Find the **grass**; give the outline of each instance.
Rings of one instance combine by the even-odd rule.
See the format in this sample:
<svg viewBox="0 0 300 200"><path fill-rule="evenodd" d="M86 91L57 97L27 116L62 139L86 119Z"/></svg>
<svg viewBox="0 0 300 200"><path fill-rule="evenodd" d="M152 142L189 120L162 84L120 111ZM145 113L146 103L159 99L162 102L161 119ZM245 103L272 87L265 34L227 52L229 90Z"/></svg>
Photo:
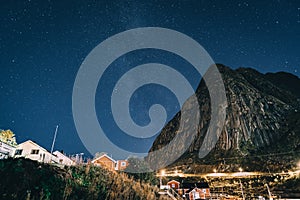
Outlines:
<svg viewBox="0 0 300 200"><path fill-rule="evenodd" d="M0 160L0 199L19 199L33 200L40 199L57 199L61 200L74 199L95 199L104 200L127 199L139 200L146 199L164 199L158 195L159 189L156 187L142 181L137 181L130 177L124 173L113 172L102 168L90 165L67 167L62 168L46 164L36 162L31 160L21 158L19 159L14 159Z"/></svg>

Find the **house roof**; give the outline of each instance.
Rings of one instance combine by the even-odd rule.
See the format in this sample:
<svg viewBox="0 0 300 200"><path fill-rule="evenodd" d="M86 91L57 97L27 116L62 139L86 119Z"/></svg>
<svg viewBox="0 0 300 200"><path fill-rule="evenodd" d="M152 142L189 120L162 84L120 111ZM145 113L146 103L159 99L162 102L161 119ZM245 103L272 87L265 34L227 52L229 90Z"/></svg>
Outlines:
<svg viewBox="0 0 300 200"><path fill-rule="evenodd" d="M93 163L98 160L99 160L104 157L106 157L115 163L117 163L117 161L116 161L112 158L106 154L103 154L103 155L99 157L92 160L92 164Z"/></svg>
<svg viewBox="0 0 300 200"><path fill-rule="evenodd" d="M175 180L172 180L167 183L168 184L172 182L175 182L179 184L180 184L180 182Z"/></svg>
<svg viewBox="0 0 300 200"><path fill-rule="evenodd" d="M64 154L57 150L54 152L53 151L53 155L57 156L58 153L59 155L64 157L70 161L74 162L74 161Z"/></svg>

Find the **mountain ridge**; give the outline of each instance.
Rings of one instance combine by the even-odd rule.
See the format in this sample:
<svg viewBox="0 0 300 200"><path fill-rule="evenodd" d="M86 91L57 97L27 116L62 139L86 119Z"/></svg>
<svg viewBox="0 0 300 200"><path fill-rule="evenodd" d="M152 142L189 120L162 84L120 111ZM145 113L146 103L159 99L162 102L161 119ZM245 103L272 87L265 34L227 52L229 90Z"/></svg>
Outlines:
<svg viewBox="0 0 300 200"><path fill-rule="evenodd" d="M288 86L291 85L290 80L276 78L276 73L269 73L263 74L251 68L239 68L235 70L221 64L217 64L217 67L222 76L225 87L228 106L226 109L226 119L219 139L209 156L216 157L222 155L231 154L241 156L256 154L260 151L275 152L283 151L282 147L287 151L293 151L299 149L300 139L299 126L293 124L298 124L300 120L298 111L300 106L300 102L297 90L300 86L300 78L292 79L295 85L293 90L287 90ZM209 92L204 81L202 79L195 93L200 107L200 115L199 128L195 139L184 154L175 162L182 162L194 158L193 162L201 162L197 158L198 152L203 144L203 140L208 129L211 113ZM149 152L159 149L169 143L176 134L184 134L178 130L180 121L180 112L178 112L172 120L168 122L154 142ZM153 160L150 154L147 158L149 161ZM176 148L183 149L183 145ZM160 165L163 165L163 158L162 160ZM189 105L189 100L185 103ZM172 152L166 152L167 155Z"/></svg>

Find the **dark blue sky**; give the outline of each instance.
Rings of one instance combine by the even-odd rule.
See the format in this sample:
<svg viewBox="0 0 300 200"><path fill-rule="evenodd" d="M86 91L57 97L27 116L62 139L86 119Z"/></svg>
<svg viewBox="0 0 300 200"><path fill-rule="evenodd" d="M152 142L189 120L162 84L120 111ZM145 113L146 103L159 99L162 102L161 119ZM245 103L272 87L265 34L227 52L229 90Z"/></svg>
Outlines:
<svg viewBox="0 0 300 200"><path fill-rule="evenodd" d="M236 68L241 66L254 68L262 72L287 71L300 77L300 2L296 0L291 1L139 1L63 1L1 1L0 14L0 76L0 129L12 129L17 136L17 141L22 142L28 139L36 141L46 148L50 149L56 124L60 125L55 149L62 149L69 154L83 152L88 155L77 134L72 115L72 90L77 72L83 60L94 47L110 36L129 29L148 26L169 28L179 31L193 38L203 46L215 61ZM169 118L177 112L179 107L171 94L163 88L155 87L156 93L146 100L136 100L134 95L131 106L133 119L139 124L147 124L147 116L140 113L145 113L150 104L166 100L168 105ZM162 53L163 57L159 58L160 52L142 52L121 58L114 63L115 67L128 66L134 63L146 63L153 60L171 65L185 64L173 55L169 55ZM107 110L106 104L100 102L97 108L98 119L107 120L106 126L114 131L113 124L108 123L109 117L105 118ZM195 88L198 83L200 76L189 70L185 72ZM107 71L107 86L105 81L101 83L104 88L110 88L109 81L116 79L113 75L118 72ZM151 140L136 145L138 150L145 151L150 147ZM137 91L136 96L140 97L151 92L151 88L145 87L143 92ZM117 143L124 140L123 136L114 135L112 139ZM110 151L103 149L98 149L102 151Z"/></svg>

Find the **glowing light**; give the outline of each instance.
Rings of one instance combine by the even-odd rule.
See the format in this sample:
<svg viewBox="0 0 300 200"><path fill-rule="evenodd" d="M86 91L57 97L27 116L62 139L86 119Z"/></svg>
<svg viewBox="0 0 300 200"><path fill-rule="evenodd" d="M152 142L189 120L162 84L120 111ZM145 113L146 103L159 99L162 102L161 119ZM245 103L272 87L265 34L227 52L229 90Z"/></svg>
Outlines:
<svg viewBox="0 0 300 200"><path fill-rule="evenodd" d="M215 169L212 171L215 173L217 173L217 170Z"/></svg>
<svg viewBox="0 0 300 200"><path fill-rule="evenodd" d="M244 170L240 167L239 170L241 172Z"/></svg>
<svg viewBox="0 0 300 200"><path fill-rule="evenodd" d="M165 176L165 174L166 174L164 169L160 171L161 176Z"/></svg>
<svg viewBox="0 0 300 200"><path fill-rule="evenodd" d="M215 172L215 173L206 174L205 176L212 177L225 177L228 175L225 173L219 173Z"/></svg>

